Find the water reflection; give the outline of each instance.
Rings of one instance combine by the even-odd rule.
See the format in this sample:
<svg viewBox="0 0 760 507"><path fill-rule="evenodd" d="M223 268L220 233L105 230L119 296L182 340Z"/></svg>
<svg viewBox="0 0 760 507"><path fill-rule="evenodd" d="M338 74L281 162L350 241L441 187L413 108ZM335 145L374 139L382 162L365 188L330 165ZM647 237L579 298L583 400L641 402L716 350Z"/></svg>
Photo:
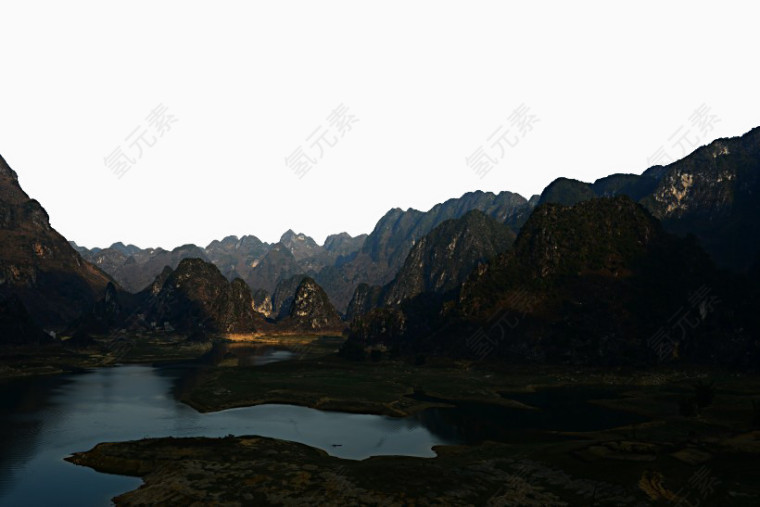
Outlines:
<svg viewBox="0 0 760 507"><path fill-rule="evenodd" d="M611 395L587 389L560 389L510 396L540 410L525 410L467 402L456 403L451 408L431 408L414 417L402 419L371 415L325 412L304 407L271 404L202 414L177 401L176 392L191 387L204 367L229 361L258 365L288 357L284 350L274 347L218 347L204 359L204 363L156 367L131 365L99 369L87 373L47 378L24 379L0 384L0 505L104 505L114 495L139 486L139 479L102 474L61 461L70 453L89 449L99 442L131 440L145 437L255 435L291 440L322 449L332 455L350 459L361 459L377 455L434 456L432 446L451 443L472 443L484 440L517 441L532 432L544 430L586 431L639 422L639 417L588 404L588 400Z"/></svg>
<svg viewBox="0 0 760 507"><path fill-rule="evenodd" d="M194 389L203 370L210 366L260 366L296 358L296 354L288 348L274 345L227 342L215 343L211 349L197 360L191 362L175 364L170 367L157 370L157 374L170 378L172 382L171 393L176 399L182 399L184 395Z"/></svg>
<svg viewBox="0 0 760 507"><path fill-rule="evenodd" d="M153 367L132 365L100 369L88 373L51 378L36 378L0 385L0 398L3 408L0 417L3 450L0 462L0 505L103 505L114 495L138 486L139 479L100 474L62 461L70 453L89 449L99 442L130 440L146 437L191 436L259 435L295 441L320 448L333 455L351 459L362 459L374 455L404 455L433 457L432 445L450 443L436 436L418 421L359 414L328 412L288 405L266 405L202 414L179 402L170 394L172 385L180 379L194 376L198 372L192 367Z"/></svg>
<svg viewBox="0 0 760 507"><path fill-rule="evenodd" d="M266 344L256 344L237 342L219 342L214 344L210 351L203 355L195 364L220 366L218 365L235 366L259 366L281 361L295 358L296 354L291 350L286 347L282 346Z"/></svg>
<svg viewBox="0 0 760 507"><path fill-rule="evenodd" d="M0 505L67 505L82 499L82 505L107 505L114 492L124 491L140 484L138 479L115 476L104 476L91 470L75 470L60 460L72 451L68 444L87 441L75 436L78 432L77 423L71 416L86 409L86 396L78 397L77 402L68 403L68 393L81 381L87 379L90 375L83 374L75 376L42 377L9 381L0 383L0 476ZM107 398L109 382L104 381L105 392L103 397ZM86 484L86 495L82 496L83 488Z"/></svg>
<svg viewBox="0 0 760 507"><path fill-rule="evenodd" d="M49 393L54 385L48 381L44 387L37 382L22 381L14 380L6 383L1 387L2 391L0 407L0 471L0 498L12 483L14 472L31 458L31 446L27 443L38 441L42 426L42 422L33 417L34 412L48 406Z"/></svg>

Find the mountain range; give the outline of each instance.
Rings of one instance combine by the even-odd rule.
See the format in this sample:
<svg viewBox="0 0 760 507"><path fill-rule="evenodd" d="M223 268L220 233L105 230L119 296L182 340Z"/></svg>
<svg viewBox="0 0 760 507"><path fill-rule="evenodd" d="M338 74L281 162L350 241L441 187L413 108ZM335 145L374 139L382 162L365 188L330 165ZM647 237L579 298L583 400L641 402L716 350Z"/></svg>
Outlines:
<svg viewBox="0 0 760 507"><path fill-rule="evenodd" d="M356 289L363 283L382 286L393 281L413 246L443 221L460 217L474 209L504 224L517 233L537 204L554 203L569 205L594 198L624 195L641 204L663 223L665 229L679 235L694 234L719 266L741 272L749 270L760 245L757 220L753 220L760 212L758 201L752 197L759 187L757 171L760 130L756 128L742 137L718 140L667 166L655 166L640 174L614 174L590 183L564 178L553 181L540 195L527 199L512 193L471 192L437 205L427 211L392 209L380 219L371 234L352 237L346 233L330 235L322 246L308 236L288 230L275 244L264 243L254 236L230 236L205 246L185 245L169 251L159 248L141 249L133 245L114 244L110 247L88 249L72 244L82 256L110 275L125 289L135 293L141 290L167 265L174 269L183 258L201 258L214 263L228 279L242 278L255 290L262 289L271 295L279 282L295 276L310 276L323 286L334 305L345 314Z"/></svg>
<svg viewBox="0 0 760 507"><path fill-rule="evenodd" d="M23 329L32 320L45 329L74 329L82 333L131 328L166 328L190 334L255 332L279 325L281 329L337 329L350 323L349 354L375 347L466 355L473 348L460 341L473 330L491 329L498 314L512 322L517 311L521 325L510 331L509 345L494 346L494 356L529 359L541 356L568 362L650 360L653 348L641 343L642 336L659 331L652 323L667 323L672 301L688 300L690 293L708 287L734 306L714 312L711 319L740 320L740 324L723 325L723 345L695 345L713 326L702 308L699 329L687 340L676 340L678 357L705 358L711 354L728 357L726 342L747 350L756 300L750 281L758 274L760 200L760 127L740 137L717 140L670 165L650 167L640 175L616 174L588 183L560 177L531 199L512 193L470 192L425 211L393 209L380 218L371 234L353 237L345 233L330 235L322 246L309 237L289 230L273 245L252 236L230 236L203 247L188 244L170 251L116 243L107 248L87 249L68 242L50 227L45 210L21 190L16 174L0 159L0 234L3 246L0 258L0 298L7 309L29 312L18 326L4 320L7 329Z"/></svg>
<svg viewBox="0 0 760 507"><path fill-rule="evenodd" d="M268 244L251 235L240 238L229 236L220 241L216 239L204 248L194 245L184 245L169 251L159 248L141 249L135 246L116 243L107 248L87 249L72 242L72 246L86 259L108 273L125 289L132 292L139 292L157 276L165 265L175 269L183 258L200 258L214 263L228 279L242 278L255 290L263 289L271 295L275 292L279 283L295 276L311 276L324 288L334 305L341 311L345 311L358 285L364 283L381 285L390 282L401 267L413 245L444 220L460 217L472 210L478 210L500 222L508 224L513 230L526 220L538 196L529 201L516 194L505 192L498 194L477 191L435 206L429 211L391 209L377 224L370 234L353 237L344 232L328 236L323 245L318 245L312 237L287 230L276 244Z"/></svg>
<svg viewBox="0 0 760 507"><path fill-rule="evenodd" d="M588 364L651 363L661 360L679 359L748 362L747 351L754 350L757 334L750 328L750 314L735 311L747 301L745 280L720 272L693 236L682 238L667 232L652 214L626 196L586 200L573 206L545 203L536 208L511 248L477 267L448 299L424 294L393 304L386 304L353 320L349 347L375 347L476 357L482 353L513 361L538 360L554 363ZM382 328L396 330L390 334L377 332Z"/></svg>

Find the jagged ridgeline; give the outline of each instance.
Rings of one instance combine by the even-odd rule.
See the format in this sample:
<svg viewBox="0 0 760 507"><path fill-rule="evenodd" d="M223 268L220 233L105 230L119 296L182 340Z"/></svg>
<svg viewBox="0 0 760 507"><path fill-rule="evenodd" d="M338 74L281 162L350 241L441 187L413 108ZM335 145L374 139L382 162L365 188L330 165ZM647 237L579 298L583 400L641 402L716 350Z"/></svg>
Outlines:
<svg viewBox="0 0 760 507"><path fill-rule="evenodd" d="M170 252L162 249L140 249L132 245L115 244L104 250L78 247L83 256L111 275L124 289L139 292L167 265L175 269L183 258L199 258L213 262L230 281L240 276L254 290L264 290L272 296L280 283L297 276L310 276L324 288L335 307L348 315L356 315L356 304L349 306L360 284L383 287L394 280L415 244L445 220L463 217L468 211L477 210L518 232L537 203L573 204L594 198L624 195L641 204L663 223L666 230L682 236L693 233L718 266L744 273L751 265L760 246L760 201L754 198L760 191L758 176L760 129L755 129L741 137L718 140L667 166L655 166L640 174L614 174L589 183L563 178L556 179L541 194L528 200L514 193L472 192L435 206L428 211L392 209L380 219L371 234L352 237L345 233L329 236L322 247L306 235L288 231L274 244L264 243L254 236L226 237L203 248L187 244Z"/></svg>
<svg viewBox="0 0 760 507"><path fill-rule="evenodd" d="M0 168L0 233L3 245L0 260L0 301L20 315L18 325L6 320L6 329L74 330L84 335L107 333L117 329L170 329L180 332L227 333L256 332L276 324L282 329L314 329L313 324L336 330L335 309L353 323L355 343L372 343L375 324L384 321L383 341L450 353L467 353L452 335L442 339L439 326L458 330L488 325L495 312L516 310L509 302L527 294L531 303L514 335L523 341L509 346L510 352L541 353L566 361L582 360L584 347L608 359L616 354L598 352L606 347L638 359L638 341L652 330L642 315L657 323L667 322L673 301L683 301L687 292L707 283L735 300L735 324L722 326L737 338L724 338L721 351L756 327L756 293L750 281L757 270L760 241L760 179L760 128L739 137L719 140L670 165L650 168L641 175L615 174L590 183L560 178L529 200L512 193L471 192L423 211L393 209L383 216L370 234L353 237L345 233L329 236L322 246L306 235L289 230L273 245L252 236L229 236L204 248L187 244L170 251L116 243L105 249L88 249L70 244L50 227L45 210L22 191L16 174L2 161ZM317 311L302 306L293 314L299 292ZM742 276L716 272L712 262ZM587 342L601 333L602 346ZM690 355L685 344L678 352L680 358Z"/></svg>
<svg viewBox="0 0 760 507"><path fill-rule="evenodd" d="M596 197L626 195L640 203L662 222L667 231L680 235L693 234L718 265L737 272L746 272L752 265L760 248L760 201L757 197L760 190L760 128L755 128L743 136L717 140L696 150L686 157L669 165L652 167L641 175L617 174L600 179L592 184L561 178L549 185L541 195L540 203L552 202L569 205Z"/></svg>
<svg viewBox="0 0 760 507"><path fill-rule="evenodd" d="M413 246L404 263L393 280L382 287L363 284L357 288L349 306L347 317L351 319L383 305L393 306L423 294L428 298L442 298L455 291L477 264L486 261L510 248L514 241L515 235L509 227L477 210L471 210L461 218L446 220L437 226Z"/></svg>
<svg viewBox="0 0 760 507"><path fill-rule="evenodd" d="M435 206L427 212L393 209L380 219L371 234L353 237L345 233L328 236L321 247L311 237L288 230L275 244L264 243L254 236L229 236L220 241L214 241L204 248L193 245L184 245L169 251L159 248L140 249L134 246L117 243L106 249L94 248L90 250L73 244L85 258L108 273L126 290L135 293L143 289L167 266L175 269L183 258L200 258L214 263L228 280L242 278L254 291L265 291L274 300L280 284L296 277L310 276L324 288L332 302L341 312L345 312L350 300L359 284L385 285L395 277L413 246L438 225L447 220L460 217L472 210L478 210L501 223L506 223L516 230L528 216L536 199L530 202L516 194L505 192L499 194L473 192ZM269 317L282 316L289 309L281 306L264 312ZM264 292L259 292L259 299L265 300ZM288 296L292 297L295 284Z"/></svg>
<svg viewBox="0 0 760 507"><path fill-rule="evenodd" d="M385 348L477 358L486 349L491 357L517 361L541 361L583 364L650 363L657 360L660 350L652 337L670 324L678 310L693 303L699 307L690 316L690 332L684 336L674 331L675 343L665 359L747 361L746 352L753 350L755 337L731 318L740 317L727 305L719 309L705 307L707 294L720 295L719 300L736 302L740 284L717 271L694 237L680 238L665 231L660 222L642 206L623 196L582 201L573 207L550 203L538 206L522 229L512 249L477 267L461 286L455 301L420 296L370 312L354 320L346 350L351 355L361 348Z"/></svg>

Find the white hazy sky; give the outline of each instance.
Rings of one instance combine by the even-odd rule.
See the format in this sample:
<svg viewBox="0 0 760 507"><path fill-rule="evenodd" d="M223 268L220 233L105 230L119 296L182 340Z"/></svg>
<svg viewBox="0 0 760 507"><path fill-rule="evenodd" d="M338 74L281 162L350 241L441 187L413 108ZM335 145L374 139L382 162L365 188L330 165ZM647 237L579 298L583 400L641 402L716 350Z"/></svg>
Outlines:
<svg viewBox="0 0 760 507"><path fill-rule="evenodd" d="M22 187L48 210L53 226L66 237L86 246L106 246L116 241L169 248L185 243L204 244L227 235L253 234L273 242L289 227L323 241L327 233L368 233L390 207L425 209L471 190L519 192L528 198L560 175L590 181L614 172L641 173L658 149L675 159L690 145L742 134L760 123L757 57L758 3L639 2L335 1L218 2L174 1L3 1L0 5L0 152L19 174ZM299 147L317 163L300 179L284 161ZM496 164L482 179L464 160L481 146ZM145 118L161 103L175 120L161 137ZM103 160L120 148L135 164L119 179ZM355 118L343 135L326 118L342 103ZM510 121L510 114L523 103L534 120L522 134ZM510 129L503 153L489 136ZM692 113L704 103L709 110L702 123L692 123Z"/></svg>

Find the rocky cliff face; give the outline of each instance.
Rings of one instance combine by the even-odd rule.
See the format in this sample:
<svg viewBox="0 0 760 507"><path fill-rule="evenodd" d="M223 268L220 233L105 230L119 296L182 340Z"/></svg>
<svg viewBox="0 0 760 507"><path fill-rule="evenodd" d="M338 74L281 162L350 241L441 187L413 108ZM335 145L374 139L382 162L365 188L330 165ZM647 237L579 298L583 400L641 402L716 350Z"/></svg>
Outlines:
<svg viewBox="0 0 760 507"><path fill-rule="evenodd" d="M258 264L255 265L249 274L245 279L249 286L258 289L263 289L270 293L274 293L279 281L289 278L301 272L301 268L295 257L285 245L278 243L271 248Z"/></svg>
<svg viewBox="0 0 760 507"><path fill-rule="evenodd" d="M258 289L253 292L253 300L254 310L267 318L271 318L274 317L272 299L271 295L265 289Z"/></svg>
<svg viewBox="0 0 760 507"><path fill-rule="evenodd" d="M657 347L649 341L662 329L668 329L674 341L668 356L694 360L710 356L735 359L751 348L750 339L735 332L740 328L730 324L714 326L714 322L727 317L719 311L708 311L705 306L692 307L689 333L684 334L669 328L676 313L694 302L695 294L711 289L727 301L732 294L695 241L669 235L651 214L626 197L586 201L571 207L551 204L538 207L518 236L513 249L478 267L461 287L457 305L440 304L425 308L418 297L399 306L403 317L390 320L403 323L403 332L394 336L384 331L382 345L437 352L458 356L475 356L486 347L493 358L588 364L640 363L657 362ZM373 329L388 329L389 315L377 314L387 325L374 324L371 313L351 324L353 345L376 345L379 339L371 334Z"/></svg>
<svg viewBox="0 0 760 507"><path fill-rule="evenodd" d="M415 243L395 278L383 287L360 284L357 288L346 312L349 321L380 306L395 306L422 294L432 298L444 298L459 287L478 263L484 262L511 247L516 237L510 228L477 210L472 210L460 218L447 220L435 227L432 231Z"/></svg>
<svg viewBox="0 0 760 507"><path fill-rule="evenodd" d="M336 330L342 329L343 325L337 312L330 302L325 291L312 279L307 277L302 280L297 289L290 308L289 317L282 323L289 327L311 331Z"/></svg>
<svg viewBox="0 0 760 507"><path fill-rule="evenodd" d="M214 265L199 259L183 259L175 271L169 273L157 294L144 302L142 312L147 323L161 328L167 323L176 331L185 333L202 332L243 333L256 332L264 323L264 319L254 308L253 298L250 290L243 280L239 279L229 282Z"/></svg>
<svg viewBox="0 0 760 507"><path fill-rule="evenodd" d="M741 272L748 270L760 248L760 200L756 198L760 190L760 126L740 137L717 140L696 150L686 157L669 165L650 168L641 175L614 175L598 180L592 184L561 178L550 184L541 196L541 203L573 204L598 197L626 195L642 204L656 217L661 220L666 230L681 235L694 234L705 249L720 266Z"/></svg>
<svg viewBox="0 0 760 507"><path fill-rule="evenodd" d="M120 285L128 290L134 290L134 286L140 282L136 282L122 272L122 268L130 257L120 250L109 247L105 249L98 249L97 252L91 252L86 249L80 248L78 250L87 261L95 265L116 280Z"/></svg>
<svg viewBox="0 0 760 507"><path fill-rule="evenodd" d="M307 276L303 274L299 274L288 278L280 280L272 296L272 317L279 320L287 317L290 313L291 307L297 291L302 282Z"/></svg>
<svg viewBox="0 0 760 507"><path fill-rule="evenodd" d="M365 283L361 283L357 287L346 311L346 320L351 323L355 318L367 313L374 308L378 308L383 305L384 287L378 286L371 286Z"/></svg>
<svg viewBox="0 0 760 507"><path fill-rule="evenodd" d="M515 235L507 226L477 210L472 210L459 219L447 220L439 225L414 245L397 275L384 292L383 305L397 305L422 293L431 293L444 294L457 288L466 278L477 264L488 260L505 251L513 245Z"/></svg>
<svg viewBox="0 0 760 507"><path fill-rule="evenodd" d="M372 285L385 285L394 278L412 248L420 239L445 220L461 217L471 210L479 210L488 216L502 223L519 225L526 219L536 201L530 202L517 194L506 192L496 194L478 191L465 194L461 198L452 199L437 205L426 212L410 209L406 211L397 208L391 210L379 220L371 234L366 238L360 251L350 260L338 266L331 266L318 273L315 278L323 286L338 309L347 308L357 286L361 283Z"/></svg>
<svg viewBox="0 0 760 507"><path fill-rule="evenodd" d="M316 273L325 268L344 262L346 257L350 257L364 244L360 236L358 241L347 234L328 237L324 246L320 246L310 237L304 234L297 234L290 229L280 238L280 243L286 247L293 255L300 268L300 272L307 273Z"/></svg>
<svg viewBox="0 0 760 507"><path fill-rule="evenodd" d="M215 264L226 277L231 280L237 277L247 277L252 269L257 265L270 249L271 245L260 240L255 236L247 235L240 238L233 236L229 236L220 241L216 240L205 247L205 254L208 259Z"/></svg>
<svg viewBox="0 0 760 507"><path fill-rule="evenodd" d="M475 271L463 286L460 295L460 314L483 320L496 308L511 307L510 299L520 289L533 306L548 305L560 316L565 311L559 305L561 300L578 301L577 308L608 309L607 316L598 320L598 324L624 322L632 307L622 303L637 282L659 290L646 296L649 302L644 307L654 306L648 317L655 320L685 286L705 280L713 271L708 259L693 241L678 239L666 233L659 222L638 204L624 196L611 199L598 199L582 202L572 207L550 204L538 207L517 237L513 251L502 255ZM614 307L616 300L621 306Z"/></svg>
<svg viewBox="0 0 760 507"><path fill-rule="evenodd" d="M378 346L396 349L404 346L401 341L413 342L413 339L406 339L407 333L407 315L399 307L382 307L372 309L367 313L357 317L351 321L349 331L349 339L341 350L341 354L352 359L359 359L363 357L365 347L374 347Z"/></svg>
<svg viewBox="0 0 760 507"><path fill-rule="evenodd" d="M16 174L0 156L0 299L15 295L34 320L47 329L60 329L87 310L97 300L101 298L110 279L105 273L84 260L68 242L50 226L47 213L37 201L30 198L20 187Z"/></svg>
<svg viewBox="0 0 760 507"><path fill-rule="evenodd" d="M505 223L515 214L527 206L528 202L521 196L508 192L502 192L497 195L484 192L471 192L457 199L451 199L432 208L427 213L411 209L406 211L397 208L390 211L380 220L363 245L362 252L368 254L372 260L379 262L384 261L390 266L400 268L413 244L445 220L461 217L471 210L478 210L500 222Z"/></svg>
<svg viewBox="0 0 760 507"><path fill-rule="evenodd" d="M289 250L297 261L300 261L323 253L323 248L316 243L311 237L301 233L297 234L292 230L287 230L281 237L279 243Z"/></svg>
<svg viewBox="0 0 760 507"><path fill-rule="evenodd" d="M745 272L751 265L760 248L760 132L759 127L740 137L719 140L698 149L687 157L665 167L663 175L654 191L642 199L642 203L660 219L667 229L679 234L693 233L698 237L706 249L720 265Z"/></svg>

